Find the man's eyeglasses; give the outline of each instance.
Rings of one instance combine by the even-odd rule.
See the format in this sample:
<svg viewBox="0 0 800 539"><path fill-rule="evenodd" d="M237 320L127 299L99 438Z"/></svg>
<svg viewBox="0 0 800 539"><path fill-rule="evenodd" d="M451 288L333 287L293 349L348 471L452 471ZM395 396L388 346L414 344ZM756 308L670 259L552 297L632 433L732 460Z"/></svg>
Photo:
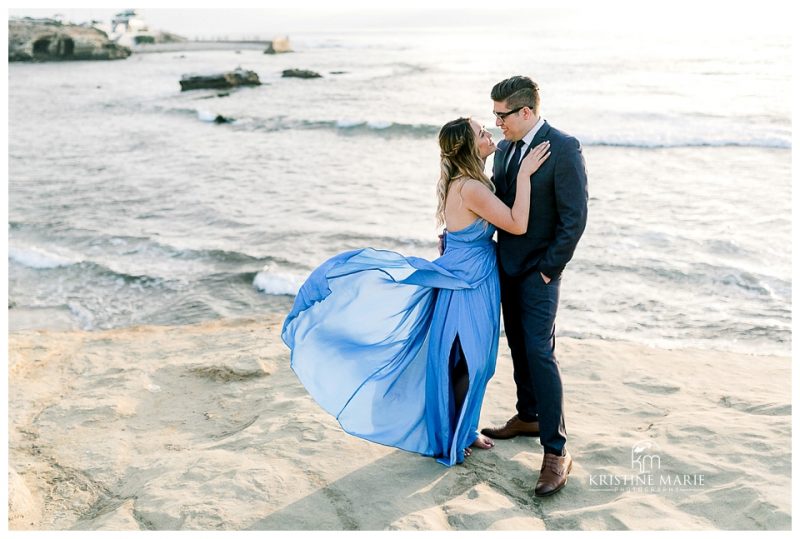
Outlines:
<svg viewBox="0 0 800 539"><path fill-rule="evenodd" d="M509 111L503 112L501 112L493 111L494 116L502 121L503 121L509 116L522 110L526 106L522 106Z"/></svg>

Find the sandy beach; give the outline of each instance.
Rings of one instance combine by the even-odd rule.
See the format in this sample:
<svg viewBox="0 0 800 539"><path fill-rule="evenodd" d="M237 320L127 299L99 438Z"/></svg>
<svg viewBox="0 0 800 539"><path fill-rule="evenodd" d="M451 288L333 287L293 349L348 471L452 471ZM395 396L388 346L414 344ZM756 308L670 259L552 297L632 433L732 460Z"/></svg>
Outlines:
<svg viewBox="0 0 800 539"><path fill-rule="evenodd" d="M9 334L9 528L16 530L315 530L624 530L791 529L791 416L790 359L695 350L668 351L619 342L560 339L557 350L565 385L567 430L575 464L566 489L549 499L532 496L542 455L537 439L500 440L491 451L475 451L465 464L448 469L431 459L350 437L312 401L289 368L289 354L279 337L281 317L233 319L188 326L147 326L95 332L20 331ZM497 372L488 389L481 424L501 423L514 412L514 389L510 357L503 338Z"/></svg>

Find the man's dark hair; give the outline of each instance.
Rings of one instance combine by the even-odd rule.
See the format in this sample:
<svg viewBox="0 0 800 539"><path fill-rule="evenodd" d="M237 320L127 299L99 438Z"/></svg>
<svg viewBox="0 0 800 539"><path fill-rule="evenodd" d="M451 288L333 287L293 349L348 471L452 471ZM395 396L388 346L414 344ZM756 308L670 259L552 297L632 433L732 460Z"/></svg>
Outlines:
<svg viewBox="0 0 800 539"><path fill-rule="evenodd" d="M498 83L491 89L491 97L493 101L500 102L506 102L509 109L514 109L526 106L532 109L533 113L537 115L539 114L540 99L538 85L528 77L524 76L513 76Z"/></svg>

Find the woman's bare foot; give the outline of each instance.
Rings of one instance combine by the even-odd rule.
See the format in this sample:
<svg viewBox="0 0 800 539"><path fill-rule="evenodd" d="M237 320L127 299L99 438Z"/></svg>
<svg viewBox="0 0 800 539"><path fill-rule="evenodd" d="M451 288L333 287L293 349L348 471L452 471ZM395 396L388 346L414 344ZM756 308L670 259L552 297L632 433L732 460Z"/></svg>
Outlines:
<svg viewBox="0 0 800 539"><path fill-rule="evenodd" d="M471 447L475 447L483 449L490 449L494 447L494 441L482 434L479 434L478 436L472 444ZM465 448L465 456L470 456L472 453L471 448Z"/></svg>

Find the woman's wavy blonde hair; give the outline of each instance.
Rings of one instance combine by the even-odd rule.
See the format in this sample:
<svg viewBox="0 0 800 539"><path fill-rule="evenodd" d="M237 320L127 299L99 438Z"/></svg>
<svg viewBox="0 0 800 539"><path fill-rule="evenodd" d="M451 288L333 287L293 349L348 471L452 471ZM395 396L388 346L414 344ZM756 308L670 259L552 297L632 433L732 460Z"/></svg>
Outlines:
<svg viewBox="0 0 800 539"><path fill-rule="evenodd" d="M491 191L495 193L495 187L493 183L484 172L484 162L480 155L474 132L471 126L469 118L461 118L446 123L441 129L438 136L440 149L440 176L437 186L437 195L438 203L436 215L437 227L445 223L445 205L448 192L453 181L462 177L474 179L486 185Z"/></svg>

